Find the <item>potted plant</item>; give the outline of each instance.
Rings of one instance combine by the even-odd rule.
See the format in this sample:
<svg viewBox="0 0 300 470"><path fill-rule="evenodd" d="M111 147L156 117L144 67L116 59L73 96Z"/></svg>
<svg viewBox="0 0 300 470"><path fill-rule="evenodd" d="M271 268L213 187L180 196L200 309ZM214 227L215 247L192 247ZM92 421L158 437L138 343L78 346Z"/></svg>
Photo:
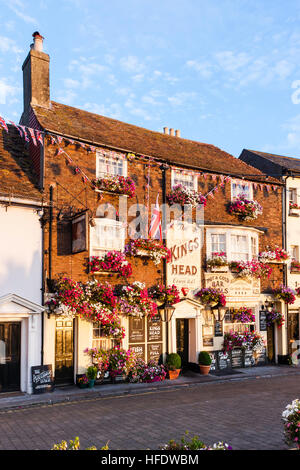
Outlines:
<svg viewBox="0 0 300 470"><path fill-rule="evenodd" d="M198 291L195 295L195 296L199 298L200 302L206 305L213 307L218 305L223 306L227 305L226 304L226 298L223 292L217 289L212 288L208 287L210 288L203 288Z"/></svg>
<svg viewBox="0 0 300 470"><path fill-rule="evenodd" d="M169 378L170 380L174 380L177 379L180 373L181 369L181 357L176 353L170 353L167 357L166 362L168 370Z"/></svg>
<svg viewBox="0 0 300 470"><path fill-rule="evenodd" d="M203 351L199 353L199 357L198 361L199 363L200 373L203 375L208 375L209 373L212 361L210 354L206 351Z"/></svg>
<svg viewBox="0 0 300 470"><path fill-rule="evenodd" d="M81 375L83 376L78 377L77 382L78 387L81 388L87 388L88 384L89 384L89 380L87 376L86 375L86 374Z"/></svg>
<svg viewBox="0 0 300 470"><path fill-rule="evenodd" d="M98 370L96 366L89 366L86 374L89 382L88 383L89 388L90 388L94 387L96 378L97 378L97 374Z"/></svg>

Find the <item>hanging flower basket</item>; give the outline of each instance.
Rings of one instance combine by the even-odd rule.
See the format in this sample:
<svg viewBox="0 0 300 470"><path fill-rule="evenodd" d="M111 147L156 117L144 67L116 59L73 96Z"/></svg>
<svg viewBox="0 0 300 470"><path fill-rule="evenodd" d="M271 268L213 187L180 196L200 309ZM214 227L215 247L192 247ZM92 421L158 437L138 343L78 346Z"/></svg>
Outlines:
<svg viewBox="0 0 300 470"><path fill-rule="evenodd" d="M94 181L94 186L96 190L115 193L125 195L132 199L135 195L135 185L133 180L129 177L114 175L116 176L110 176L104 177Z"/></svg>
<svg viewBox="0 0 300 470"><path fill-rule="evenodd" d="M143 283L137 281L132 284L124 286L125 285L119 285L115 286L114 293L118 298L117 307L117 312L124 315L129 316L143 317L148 316L152 317L158 315L157 306L151 297L149 297L148 291L144 283Z"/></svg>
<svg viewBox="0 0 300 470"><path fill-rule="evenodd" d="M226 304L226 298L223 292L217 289L209 288L202 288L194 295L199 298L200 302L208 306L209 306L213 307L218 305L223 306L227 305Z"/></svg>
<svg viewBox="0 0 300 470"><path fill-rule="evenodd" d="M272 312L267 312L266 315L266 322L268 327L269 327L275 324L279 327L277 328L281 328L284 323L285 320L283 314L274 310L270 311Z"/></svg>
<svg viewBox="0 0 300 470"><path fill-rule="evenodd" d="M176 286L175 285L164 287L166 286L160 285L156 285L151 287L148 289L149 298L150 297L155 301L158 306L161 306L166 304L173 305L179 302L180 302L180 295L178 290Z"/></svg>
<svg viewBox="0 0 300 470"><path fill-rule="evenodd" d="M131 240L125 247L124 253L129 256L137 256L149 258L153 261L156 266L164 259L169 259L170 255L170 250L157 240L149 239L138 239L136 240Z"/></svg>
<svg viewBox="0 0 300 470"><path fill-rule="evenodd" d="M276 299L281 300L282 300L287 304L294 304L294 303L296 299L294 292L291 288L281 285L279 288L275 289L273 289L273 293Z"/></svg>
<svg viewBox="0 0 300 470"><path fill-rule="evenodd" d="M132 275L132 267L130 263L126 259L124 254L120 252L116 251L110 251L103 256L105 257L100 258L94 255L88 263L91 273L99 273L103 272L109 274L116 274L120 277L127 278Z"/></svg>
<svg viewBox="0 0 300 470"><path fill-rule="evenodd" d="M202 194L188 188L181 184L177 184L179 185L174 186L170 193L167 196L167 200L170 205L178 204L182 206L187 205L191 205L192 207L196 207L200 205L206 206L206 198Z"/></svg>
<svg viewBox="0 0 300 470"><path fill-rule="evenodd" d="M261 205L257 201L249 200L243 195L237 198L232 202L228 203L228 211L230 214L238 216L242 220L251 220L255 219L262 214L263 210Z"/></svg>
<svg viewBox="0 0 300 470"><path fill-rule="evenodd" d="M232 313L233 320L234 322L241 323L251 323L255 322L255 316L253 313L252 309L245 307L241 307L237 310L234 310L233 315Z"/></svg>

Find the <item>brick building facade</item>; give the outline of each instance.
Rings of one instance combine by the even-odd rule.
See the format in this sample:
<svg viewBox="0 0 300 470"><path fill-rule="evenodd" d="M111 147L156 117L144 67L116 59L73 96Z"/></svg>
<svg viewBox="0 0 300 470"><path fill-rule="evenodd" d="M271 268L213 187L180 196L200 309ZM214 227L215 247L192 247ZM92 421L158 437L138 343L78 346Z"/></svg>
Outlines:
<svg viewBox="0 0 300 470"><path fill-rule="evenodd" d="M274 264L271 276L267 278L241 277L227 268L222 272L211 272L206 262L217 250L226 252L228 262L239 261L249 262L269 245L282 246L281 202L282 194L282 183L212 145L187 140L166 131L161 133L148 130L51 101L49 86L49 56L42 51L42 37L36 33L33 46L23 66L24 82L24 111L20 123L43 132L44 145L31 146L32 165L45 201L43 282L44 302L51 298L53 281L61 276L83 283L93 279L103 283L131 285L135 281L142 282L148 287L159 284L177 284L181 301L174 305L173 316L169 322L121 315L121 322L126 332L121 346L132 348L145 360L162 358L166 352L179 352L185 365L197 364L199 351L220 352L219 356L215 355L217 368L224 358L221 352L225 333L231 331L242 332L247 329L261 334L267 345L266 356L273 362L282 354L282 331L266 330L259 321L267 302L275 302L271 290L284 282L284 264ZM99 325L78 316L72 319L48 312L44 317L44 364L52 364L58 382L73 381L76 375L84 372L89 362L83 349L98 346L109 348L114 342L99 331ZM127 258L132 265L132 274L127 280L113 275L91 273L88 263L93 255L102 255L111 250L122 251L131 238L130 230L138 217L138 235L148 236L151 213L158 197L162 212L163 228L166 234L165 244L171 249L172 257L156 265L151 259L137 256ZM193 209L191 218L183 224L177 220L183 209L179 205L174 213L167 197L178 183L206 196L207 204ZM107 173L133 178L136 193L132 198L112 192L95 190L94 180L103 178ZM244 192L262 206L262 213L254 220L242 220L228 211L228 204ZM202 287L220 288L227 296L226 312L214 311L202 303L195 294ZM247 325L233 322L232 311L241 307L251 308L257 319ZM74 253L76 220L82 220L84 230L82 234L83 248ZM216 312L223 318L215 318Z"/></svg>

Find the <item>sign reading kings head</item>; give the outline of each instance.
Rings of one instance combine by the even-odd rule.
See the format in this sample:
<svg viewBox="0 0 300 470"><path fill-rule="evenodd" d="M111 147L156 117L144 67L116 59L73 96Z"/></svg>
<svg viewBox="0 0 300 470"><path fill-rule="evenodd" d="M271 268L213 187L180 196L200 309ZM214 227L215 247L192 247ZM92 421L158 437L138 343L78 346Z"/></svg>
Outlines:
<svg viewBox="0 0 300 470"><path fill-rule="evenodd" d="M201 257L202 233L199 227L195 224L180 222L173 222L168 226L167 235L167 245L171 252L171 257L167 265L167 284L170 285L175 284L179 290L186 287L190 292L201 287Z"/></svg>

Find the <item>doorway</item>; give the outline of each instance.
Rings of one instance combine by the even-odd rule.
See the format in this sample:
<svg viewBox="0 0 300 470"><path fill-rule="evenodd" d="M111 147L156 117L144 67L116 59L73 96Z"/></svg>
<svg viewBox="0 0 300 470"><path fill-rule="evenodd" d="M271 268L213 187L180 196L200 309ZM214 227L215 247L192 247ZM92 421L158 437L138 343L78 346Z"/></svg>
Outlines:
<svg viewBox="0 0 300 470"><path fill-rule="evenodd" d="M272 324L273 325L267 327L267 354L268 362L271 363L275 363L275 334L274 325Z"/></svg>
<svg viewBox="0 0 300 470"><path fill-rule="evenodd" d="M181 358L182 364L182 368L185 369L188 367L189 359L189 320L187 319L177 319L176 322L176 340L177 352Z"/></svg>
<svg viewBox="0 0 300 470"><path fill-rule="evenodd" d="M294 351L298 349L298 344L294 342L299 341L299 313L297 312L289 311L288 314L288 320L287 324L288 330L288 353L289 355L293 354Z"/></svg>
<svg viewBox="0 0 300 470"><path fill-rule="evenodd" d="M60 320L56 322L55 349L55 385L62 385L74 383L74 362L73 357L74 347L73 324L73 320Z"/></svg>
<svg viewBox="0 0 300 470"><path fill-rule="evenodd" d="M0 324L0 392L20 391L20 379L21 335L21 322L5 322Z"/></svg>

